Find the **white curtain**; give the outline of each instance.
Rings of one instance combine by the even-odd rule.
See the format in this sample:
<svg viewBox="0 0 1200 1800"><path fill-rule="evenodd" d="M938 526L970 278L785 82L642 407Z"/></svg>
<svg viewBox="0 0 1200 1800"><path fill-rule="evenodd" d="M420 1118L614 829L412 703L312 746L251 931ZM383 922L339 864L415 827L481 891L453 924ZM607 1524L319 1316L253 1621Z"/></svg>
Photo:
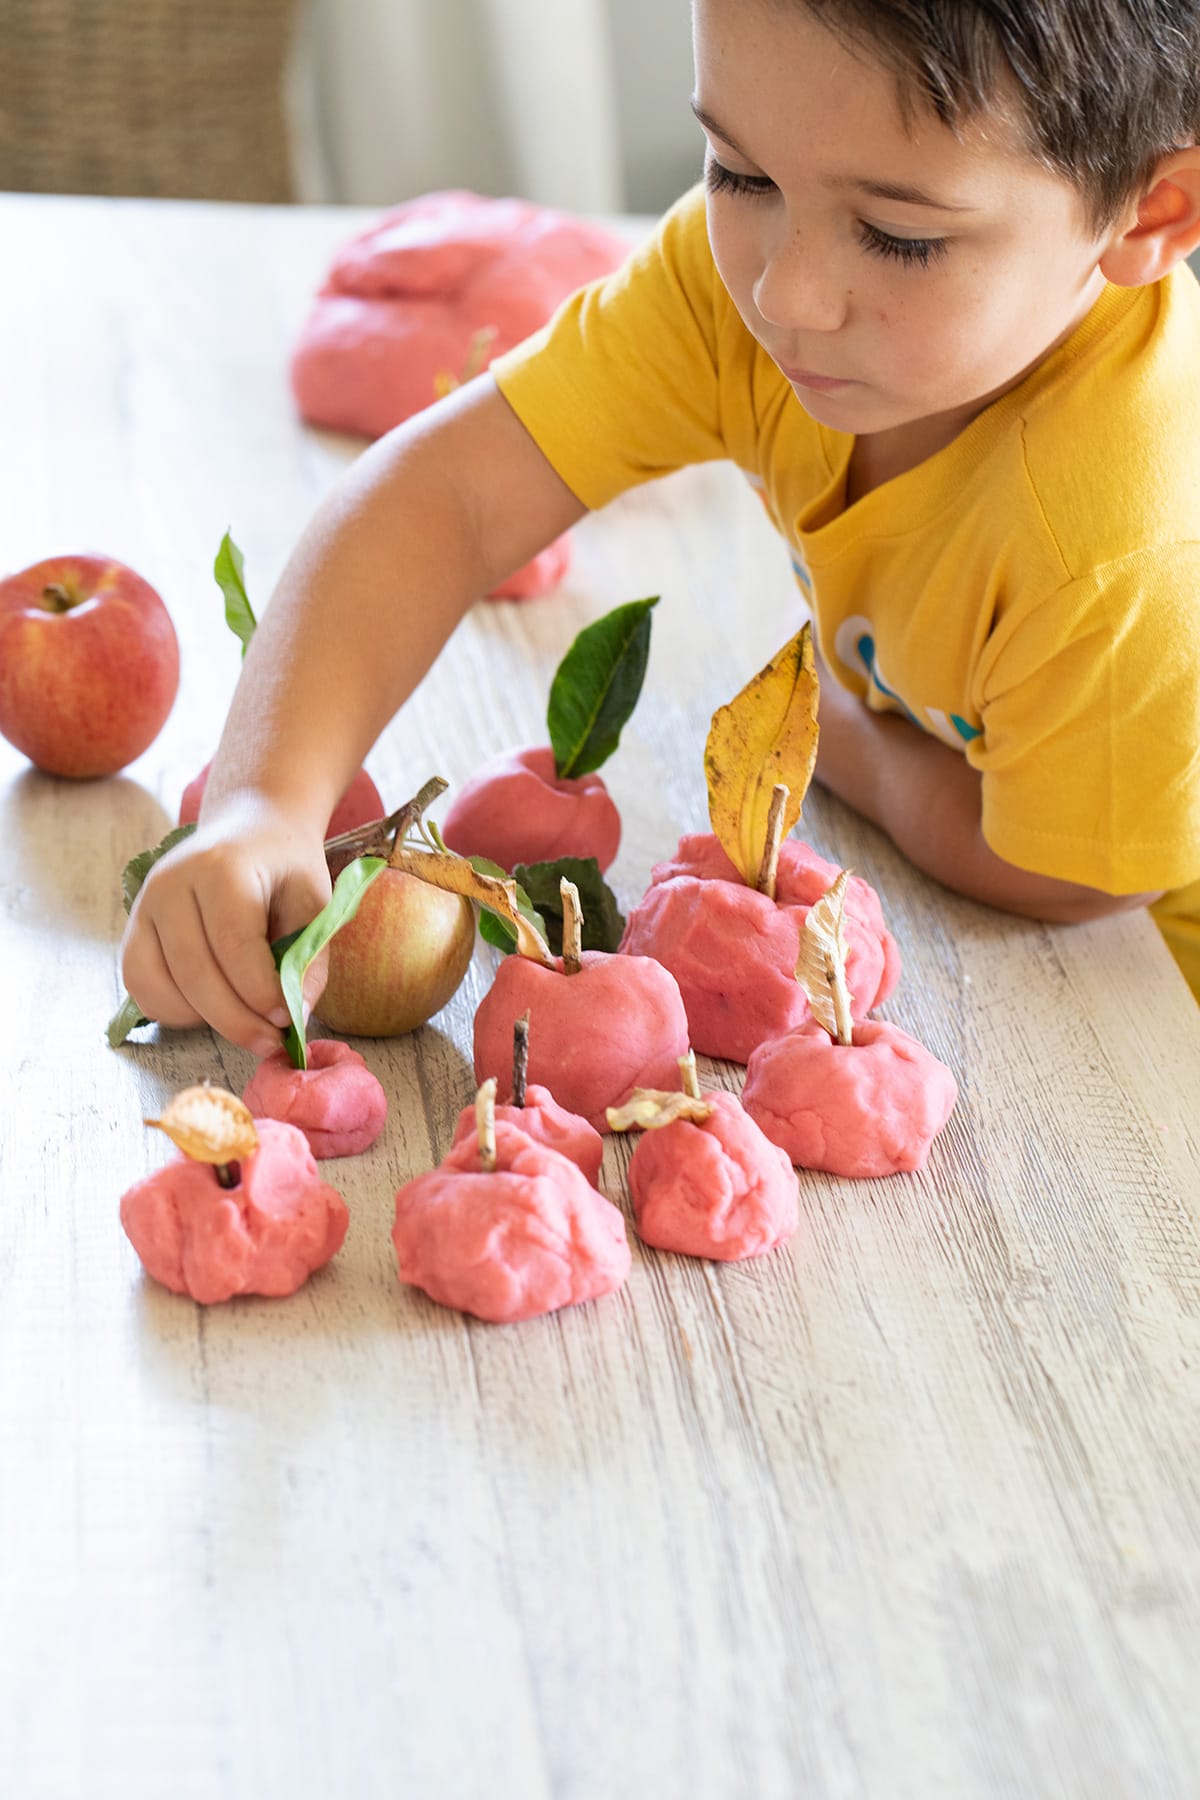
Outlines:
<svg viewBox="0 0 1200 1800"><path fill-rule="evenodd" d="M613 59L605 0L306 0L291 93L299 193L302 200L386 204L439 187L464 186L488 194L516 194L542 204L593 214L619 212L625 204Z"/></svg>

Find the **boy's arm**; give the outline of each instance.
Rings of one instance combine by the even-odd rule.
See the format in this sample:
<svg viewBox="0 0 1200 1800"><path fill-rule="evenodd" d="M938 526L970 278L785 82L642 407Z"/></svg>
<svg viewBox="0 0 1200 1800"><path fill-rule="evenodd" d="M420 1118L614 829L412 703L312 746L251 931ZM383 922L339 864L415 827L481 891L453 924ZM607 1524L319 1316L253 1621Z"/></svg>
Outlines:
<svg viewBox="0 0 1200 1800"><path fill-rule="evenodd" d="M351 467L301 538L253 638L209 778L197 832L152 870L131 913L122 957L125 985L147 1016L176 1027L206 1021L228 1038L260 1054L277 1045L285 1014L269 941L308 922L329 893L321 840L330 812L372 743L422 677L469 605L581 517L585 509L561 480L486 375L379 441Z"/></svg>
<svg viewBox="0 0 1200 1800"><path fill-rule="evenodd" d="M821 669L817 780L885 832L914 865L956 892L1015 914L1056 923L1081 922L1150 904L1159 894L1117 895L1026 871L1001 859L988 846L982 834L982 776L961 755L898 714L874 712Z"/></svg>

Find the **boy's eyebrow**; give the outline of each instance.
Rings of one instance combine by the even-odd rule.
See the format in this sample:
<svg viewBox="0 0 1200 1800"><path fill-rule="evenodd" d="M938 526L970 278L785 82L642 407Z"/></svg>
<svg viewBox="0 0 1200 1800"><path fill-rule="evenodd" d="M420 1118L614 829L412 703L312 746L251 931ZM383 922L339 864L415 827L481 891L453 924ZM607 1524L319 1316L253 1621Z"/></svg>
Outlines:
<svg viewBox="0 0 1200 1800"><path fill-rule="evenodd" d="M829 185L842 189L851 188L876 198L925 207L946 212L967 212L977 210L969 206L933 196L921 189L907 184L879 181L863 177L846 176L829 178ZM691 109L698 122L709 130L749 163L755 160L723 126L693 98L690 102Z"/></svg>

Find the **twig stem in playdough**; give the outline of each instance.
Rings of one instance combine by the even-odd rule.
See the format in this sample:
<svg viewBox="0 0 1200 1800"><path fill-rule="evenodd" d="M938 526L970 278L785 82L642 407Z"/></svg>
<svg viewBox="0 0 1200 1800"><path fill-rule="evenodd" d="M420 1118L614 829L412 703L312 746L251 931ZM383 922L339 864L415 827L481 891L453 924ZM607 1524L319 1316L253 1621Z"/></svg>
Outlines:
<svg viewBox="0 0 1200 1800"><path fill-rule="evenodd" d="M755 885L757 890L774 901L784 812L789 798L789 790L786 784L776 783L773 788L767 823L763 853Z"/></svg>
<svg viewBox="0 0 1200 1800"><path fill-rule="evenodd" d="M495 1112L495 1100L497 1089L497 1079L493 1077L485 1081L477 1091L475 1107L480 1164L483 1171L489 1173L496 1168Z"/></svg>
<svg viewBox="0 0 1200 1800"><path fill-rule="evenodd" d="M514 1045L512 1089L512 1103L519 1108L524 1107L526 1098L530 1021L530 1012L528 1008L523 1015L514 1022L513 1035Z"/></svg>
<svg viewBox="0 0 1200 1800"><path fill-rule="evenodd" d="M582 967L582 950L581 945L582 919L578 888L565 877L560 879L560 892L563 908L563 944L562 959L564 972L569 975L579 973Z"/></svg>
<svg viewBox="0 0 1200 1800"><path fill-rule="evenodd" d="M701 1095L694 1050L689 1049L685 1056L679 1058L682 1091L691 1098L699 1100Z"/></svg>
<svg viewBox="0 0 1200 1800"><path fill-rule="evenodd" d="M238 1185L240 1178L240 1165L234 1162L215 1164L216 1180L223 1189L232 1189Z"/></svg>

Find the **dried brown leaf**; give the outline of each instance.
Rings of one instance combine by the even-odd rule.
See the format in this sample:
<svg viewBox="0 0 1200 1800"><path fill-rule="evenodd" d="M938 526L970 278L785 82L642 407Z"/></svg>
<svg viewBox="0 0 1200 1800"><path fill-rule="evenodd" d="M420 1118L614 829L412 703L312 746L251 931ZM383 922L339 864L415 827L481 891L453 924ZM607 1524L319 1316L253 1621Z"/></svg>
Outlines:
<svg viewBox="0 0 1200 1800"><path fill-rule="evenodd" d="M829 889L808 911L800 937L796 977L803 987L814 1019L840 1044L849 1045L852 1041L851 995L846 984L846 945L844 931L845 896L850 872L844 868Z"/></svg>
<svg viewBox="0 0 1200 1800"><path fill-rule="evenodd" d="M172 1100L159 1119L144 1119L145 1124L164 1132L183 1153L194 1160L216 1165L243 1160L257 1148L258 1136L252 1116L242 1101L227 1090L198 1084L181 1091Z"/></svg>

